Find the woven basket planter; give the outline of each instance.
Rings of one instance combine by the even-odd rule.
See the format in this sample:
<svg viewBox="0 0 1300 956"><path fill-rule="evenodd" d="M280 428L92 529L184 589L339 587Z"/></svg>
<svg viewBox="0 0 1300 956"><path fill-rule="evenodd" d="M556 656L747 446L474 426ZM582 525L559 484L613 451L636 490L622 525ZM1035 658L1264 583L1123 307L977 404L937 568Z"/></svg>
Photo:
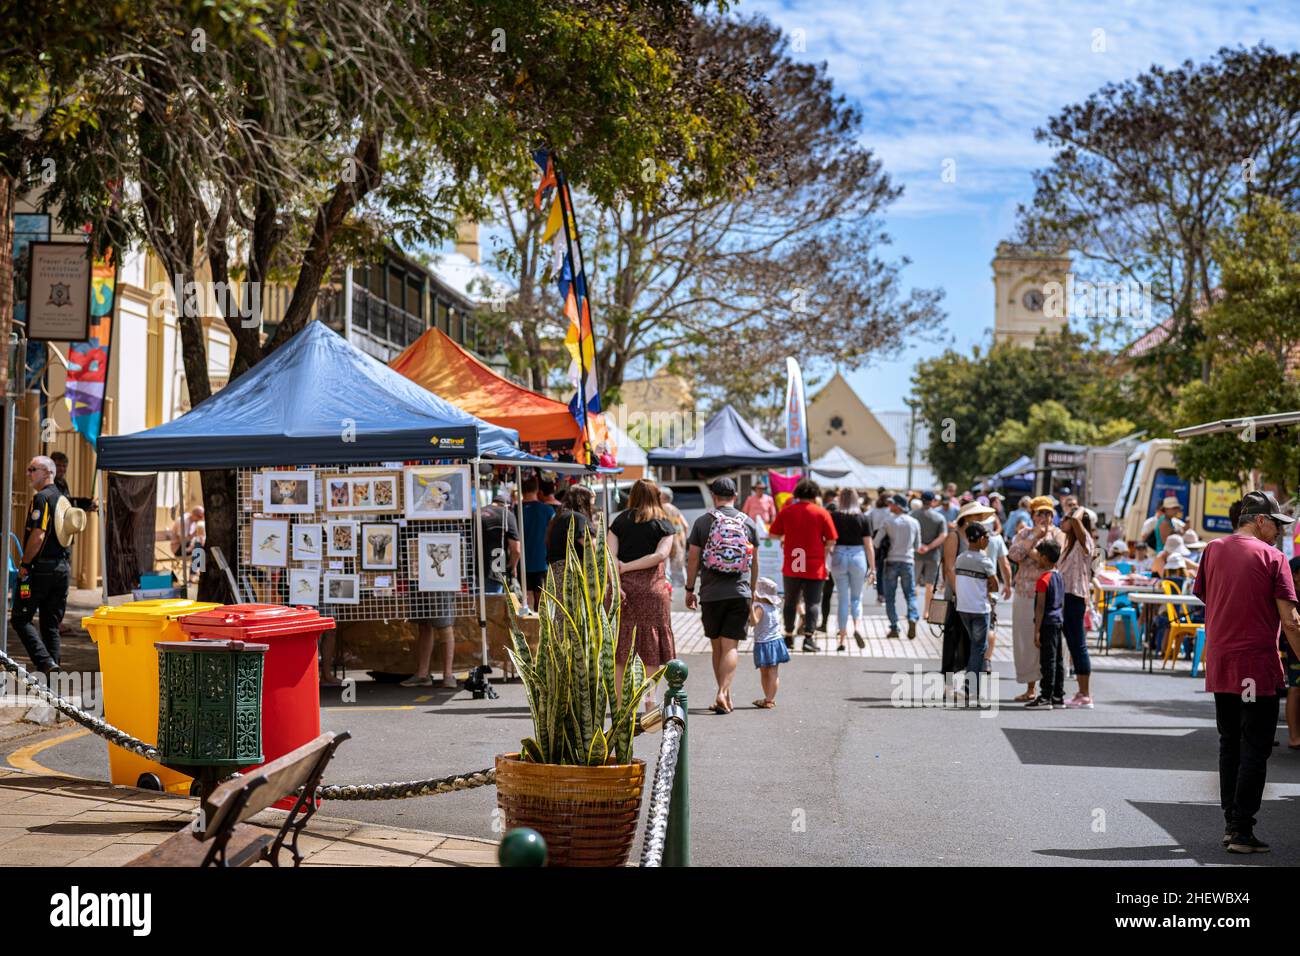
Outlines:
<svg viewBox="0 0 1300 956"><path fill-rule="evenodd" d="M529 827L539 832L546 841L548 866L624 866L635 839L645 778L645 762L636 758L631 764L587 767L543 764L521 761L517 752L496 757L496 782L499 808L503 811L506 828Z"/></svg>

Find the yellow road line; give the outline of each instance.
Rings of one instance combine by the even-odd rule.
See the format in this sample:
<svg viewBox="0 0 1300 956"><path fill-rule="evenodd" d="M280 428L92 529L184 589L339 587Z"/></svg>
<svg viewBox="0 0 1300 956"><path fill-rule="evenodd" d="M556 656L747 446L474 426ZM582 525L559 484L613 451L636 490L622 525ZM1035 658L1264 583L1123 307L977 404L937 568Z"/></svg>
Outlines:
<svg viewBox="0 0 1300 956"><path fill-rule="evenodd" d="M433 695L422 695L415 698L415 703L422 703L427 702L433 699Z"/></svg>
<svg viewBox="0 0 1300 956"><path fill-rule="evenodd" d="M414 705L392 706L363 706L344 705L340 706L321 707L321 711L335 711L356 713L361 712L392 711L407 711L416 709Z"/></svg>
<svg viewBox="0 0 1300 956"><path fill-rule="evenodd" d="M17 769L37 773L68 777L72 775L50 769L37 762L34 758L43 751L63 743L86 736L92 732L88 729L82 728L59 736L25 746L11 753L8 758L8 764Z"/></svg>

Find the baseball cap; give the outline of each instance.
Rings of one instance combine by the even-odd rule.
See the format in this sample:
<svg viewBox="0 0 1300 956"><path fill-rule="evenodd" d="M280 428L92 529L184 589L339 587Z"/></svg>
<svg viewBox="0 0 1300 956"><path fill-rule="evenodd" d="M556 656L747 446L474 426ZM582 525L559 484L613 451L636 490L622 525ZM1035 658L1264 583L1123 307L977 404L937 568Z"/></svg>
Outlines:
<svg viewBox="0 0 1300 956"><path fill-rule="evenodd" d="M1269 517L1278 523L1289 524L1296 520L1292 517L1285 515L1273 494L1262 491L1253 491L1246 494L1242 499L1241 516L1252 515L1263 515Z"/></svg>
<svg viewBox="0 0 1300 956"><path fill-rule="evenodd" d="M725 477L720 477L715 479L710 483L709 488L714 497L721 498L734 498L737 494L735 483L731 478Z"/></svg>
<svg viewBox="0 0 1300 956"><path fill-rule="evenodd" d="M935 499L935 495L933 491L926 490L922 492L920 497L923 502L928 504Z"/></svg>

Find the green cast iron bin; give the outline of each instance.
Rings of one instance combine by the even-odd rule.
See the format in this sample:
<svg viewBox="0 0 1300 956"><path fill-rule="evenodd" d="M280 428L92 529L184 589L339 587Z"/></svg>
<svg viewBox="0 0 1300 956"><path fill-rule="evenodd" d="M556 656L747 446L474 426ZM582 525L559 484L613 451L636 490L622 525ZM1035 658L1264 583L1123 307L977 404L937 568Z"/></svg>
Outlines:
<svg viewBox="0 0 1300 956"><path fill-rule="evenodd" d="M261 708L264 655L269 645L230 640L197 640L156 643L159 668L159 701L158 748L163 765L178 768L208 768L214 780L238 769L262 764Z"/></svg>

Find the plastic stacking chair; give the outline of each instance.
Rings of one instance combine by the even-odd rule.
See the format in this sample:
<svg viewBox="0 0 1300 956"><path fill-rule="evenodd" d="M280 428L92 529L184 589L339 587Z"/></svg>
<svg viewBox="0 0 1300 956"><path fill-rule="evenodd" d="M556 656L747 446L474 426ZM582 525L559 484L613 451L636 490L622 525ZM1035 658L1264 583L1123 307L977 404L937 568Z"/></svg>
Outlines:
<svg viewBox="0 0 1300 956"><path fill-rule="evenodd" d="M1192 662L1191 677L1197 677L1200 671L1206 645L1206 638L1204 626L1200 626L1197 630Z"/></svg>
<svg viewBox="0 0 1300 956"><path fill-rule="evenodd" d="M1184 638L1195 635L1197 631L1202 629L1202 625L1192 622L1186 606L1170 603L1165 605L1169 623L1169 628L1162 658L1162 669L1169 664L1174 664L1175 670L1178 657ZM1176 580L1162 580L1161 585L1163 593L1168 596L1178 595L1182 593Z"/></svg>
<svg viewBox="0 0 1300 956"><path fill-rule="evenodd" d="M1136 609L1130 604L1126 607L1113 607L1109 613L1106 640L1107 646L1113 646L1113 632L1117 622L1123 622L1126 628L1127 638L1127 646L1132 649L1138 649L1138 617Z"/></svg>

